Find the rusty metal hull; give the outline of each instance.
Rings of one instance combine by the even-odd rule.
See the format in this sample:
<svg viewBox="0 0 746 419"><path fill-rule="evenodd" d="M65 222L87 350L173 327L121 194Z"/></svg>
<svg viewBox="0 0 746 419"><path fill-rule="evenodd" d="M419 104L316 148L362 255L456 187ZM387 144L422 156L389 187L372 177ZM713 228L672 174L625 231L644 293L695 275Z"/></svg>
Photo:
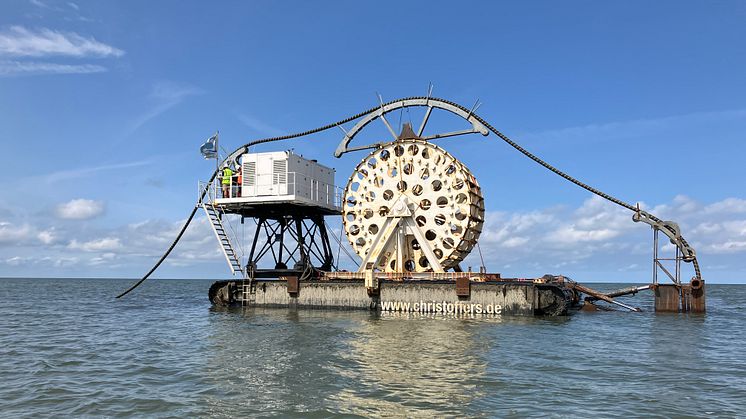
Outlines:
<svg viewBox="0 0 746 419"><path fill-rule="evenodd" d="M537 315L562 316L572 313L578 302L578 293L562 284L540 284L529 281L490 281L470 283L468 289L454 281L381 281L378 294L370 295L363 280L313 280L299 281L291 280L255 280L253 292L240 281L223 281L214 283L210 291L210 299L214 304L266 307L311 308L365 310L385 312L427 313L431 314L531 316Z"/></svg>
<svg viewBox="0 0 746 419"><path fill-rule="evenodd" d="M685 285L667 284L660 284L652 286L655 296L655 312L661 312L703 313L706 311L705 304L705 284L703 280L694 280L689 284Z"/></svg>

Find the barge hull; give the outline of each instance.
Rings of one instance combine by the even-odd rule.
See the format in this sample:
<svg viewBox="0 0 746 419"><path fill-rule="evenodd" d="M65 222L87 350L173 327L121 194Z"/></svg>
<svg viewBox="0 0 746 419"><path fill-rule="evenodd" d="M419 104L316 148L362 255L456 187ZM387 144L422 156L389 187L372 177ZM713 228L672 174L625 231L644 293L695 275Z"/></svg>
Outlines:
<svg viewBox="0 0 746 419"><path fill-rule="evenodd" d="M209 297L214 304L265 307L310 308L337 309L450 314L530 316L539 315L557 316L566 315L578 305L578 296L576 292L563 284L535 283L531 281L490 281L470 283L466 291L457 281L381 281L377 293L370 296L363 280L314 280L298 281L292 277L285 280L256 280L251 284L240 281L218 281L211 287Z"/></svg>

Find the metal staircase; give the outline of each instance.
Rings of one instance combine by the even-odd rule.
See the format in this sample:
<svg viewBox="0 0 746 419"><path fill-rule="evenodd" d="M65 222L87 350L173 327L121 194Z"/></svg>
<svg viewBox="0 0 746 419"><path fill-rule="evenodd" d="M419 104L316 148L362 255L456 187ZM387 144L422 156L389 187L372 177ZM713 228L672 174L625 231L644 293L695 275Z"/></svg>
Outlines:
<svg viewBox="0 0 746 419"><path fill-rule="evenodd" d="M233 274L239 273L243 276L243 270L239 259L227 234L221 219L221 212L212 203L202 202L200 205L204 210L210 220L212 229L217 237L230 268Z"/></svg>

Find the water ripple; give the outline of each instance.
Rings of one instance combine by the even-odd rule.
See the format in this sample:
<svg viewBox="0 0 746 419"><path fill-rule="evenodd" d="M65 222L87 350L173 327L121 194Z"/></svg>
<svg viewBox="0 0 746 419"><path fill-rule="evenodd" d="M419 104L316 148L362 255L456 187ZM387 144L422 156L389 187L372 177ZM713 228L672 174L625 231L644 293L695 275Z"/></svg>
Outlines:
<svg viewBox="0 0 746 419"><path fill-rule="evenodd" d="M128 285L128 281L102 280L1 280L0 302L0 417L106 416L193 417L279 416L283 417L390 416L422 417L625 416L666 417L741 416L746 409L746 371L740 350L746 341L746 286L709 286L707 315L654 315L650 295L642 294L627 301L645 307L646 313L579 313L571 318L519 318L465 319L415 315L381 316L364 312L267 309L223 309L210 307L205 296L209 281L151 281L131 297L115 301L111 296ZM29 289L46 290L55 298L29 299Z"/></svg>

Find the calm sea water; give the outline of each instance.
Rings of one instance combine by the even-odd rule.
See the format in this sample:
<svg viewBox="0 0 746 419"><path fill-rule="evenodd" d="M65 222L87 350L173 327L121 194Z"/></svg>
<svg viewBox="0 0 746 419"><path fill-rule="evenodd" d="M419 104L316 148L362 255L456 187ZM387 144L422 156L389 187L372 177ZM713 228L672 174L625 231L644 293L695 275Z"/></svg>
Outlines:
<svg viewBox="0 0 746 419"><path fill-rule="evenodd" d="M0 414L4 417L74 416L219 417L252 416L497 416L502 417L551 416L746 417L746 285L708 285L708 314L698 315L610 312L580 313L568 318L511 318L473 319L310 310L256 309L213 309L206 299L208 281L151 280L122 301L112 297L131 281L99 280L0 279ZM626 300L650 309L651 294L645 293ZM619 286L599 285L604 290Z"/></svg>

